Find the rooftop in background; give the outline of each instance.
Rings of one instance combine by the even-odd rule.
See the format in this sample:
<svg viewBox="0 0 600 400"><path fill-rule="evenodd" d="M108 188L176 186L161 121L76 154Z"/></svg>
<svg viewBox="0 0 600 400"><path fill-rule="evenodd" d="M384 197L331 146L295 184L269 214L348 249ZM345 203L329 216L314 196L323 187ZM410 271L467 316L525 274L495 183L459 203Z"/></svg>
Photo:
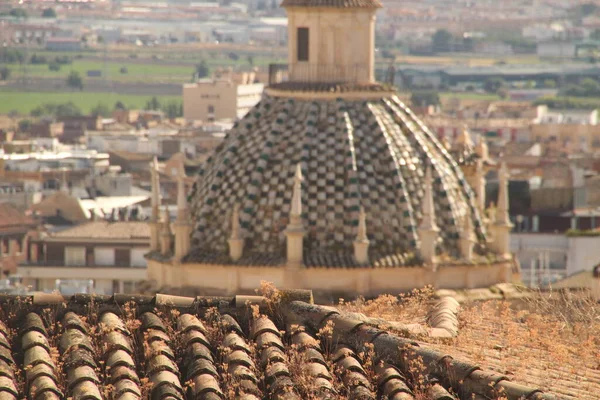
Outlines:
<svg viewBox="0 0 600 400"><path fill-rule="evenodd" d="M383 6L379 0L283 0L280 7L313 7L317 8L321 7L344 8L382 8Z"/></svg>
<svg viewBox="0 0 600 400"><path fill-rule="evenodd" d="M36 223L32 217L25 215L25 213L17 208L16 206L11 203L0 203L0 230L3 234L13 230L17 230L19 231L26 230L30 227L35 226Z"/></svg>
<svg viewBox="0 0 600 400"><path fill-rule="evenodd" d="M95 221L86 223L67 229L63 230L52 235L53 237L58 238L83 240L90 239L103 239L118 240L141 239L148 240L150 236L148 224L144 222L135 221L119 222Z"/></svg>

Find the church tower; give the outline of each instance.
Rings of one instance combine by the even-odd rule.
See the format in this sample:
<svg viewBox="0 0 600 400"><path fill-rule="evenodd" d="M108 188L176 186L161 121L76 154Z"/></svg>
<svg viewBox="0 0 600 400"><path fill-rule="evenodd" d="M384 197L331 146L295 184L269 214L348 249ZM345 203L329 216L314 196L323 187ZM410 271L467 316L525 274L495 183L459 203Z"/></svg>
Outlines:
<svg viewBox="0 0 600 400"><path fill-rule="evenodd" d="M290 81L306 83L336 82L365 84L374 83L375 11L382 6L377 0L327 0L323 1L311 0L283 0L282 5L288 14L288 56Z"/></svg>

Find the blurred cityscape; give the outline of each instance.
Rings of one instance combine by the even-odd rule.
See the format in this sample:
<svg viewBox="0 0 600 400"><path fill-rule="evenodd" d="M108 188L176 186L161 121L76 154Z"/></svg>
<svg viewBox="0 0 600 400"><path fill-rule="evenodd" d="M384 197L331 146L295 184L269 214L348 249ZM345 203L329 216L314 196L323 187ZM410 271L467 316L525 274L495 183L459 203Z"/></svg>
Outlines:
<svg viewBox="0 0 600 400"><path fill-rule="evenodd" d="M288 19L277 0L204 1L184 0L22 0L0 2L0 263L5 291L25 290L111 293L136 291L146 278L144 254L148 253L151 186L150 162L158 158L163 202L175 217L179 168L184 165L186 190L190 191L199 170L236 122L259 102L267 85L287 80ZM542 288L558 280L592 270L600 258L600 134L598 111L600 94L600 8L595 1L523 0L502 1L444 0L385 0L375 27L375 78L397 88L399 97L413 109L450 152L458 146L485 149L487 158L507 165L510 175L511 249L519 263L524 284ZM485 206L493 206L499 189L496 170L488 171Z"/></svg>

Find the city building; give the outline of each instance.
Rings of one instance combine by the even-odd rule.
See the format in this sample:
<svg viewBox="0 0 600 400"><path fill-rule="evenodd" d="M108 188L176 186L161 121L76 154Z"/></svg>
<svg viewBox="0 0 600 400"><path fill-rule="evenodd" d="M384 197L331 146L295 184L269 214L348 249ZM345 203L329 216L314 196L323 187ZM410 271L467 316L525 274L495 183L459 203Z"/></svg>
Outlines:
<svg viewBox="0 0 600 400"><path fill-rule="evenodd" d="M51 51L79 51L82 47L82 43L81 39L68 37L50 37L45 40L46 50Z"/></svg>
<svg viewBox="0 0 600 400"><path fill-rule="evenodd" d="M261 98L264 87L263 83L255 83L256 77L255 72L236 75L229 73L225 74L220 77L201 79L194 83L183 85L183 114L185 119L189 121L199 120L205 122L211 122L224 119L228 119L234 121L242 117L253 107L258 103Z"/></svg>
<svg viewBox="0 0 600 400"><path fill-rule="evenodd" d="M24 212L11 203L0 203L0 270L2 279L10 274L14 274L20 261L25 259L27 244L28 234L37 227L37 223L31 216L27 216Z"/></svg>
<svg viewBox="0 0 600 400"><path fill-rule="evenodd" d="M443 288L482 287L513 280L515 271L509 247L508 174L505 167L500 168L496 207L489 219L484 216L486 147L463 142L460 160L454 159L432 133L398 98L394 91L374 80L374 39L375 13L382 5L377 1L324 3L313 0L283 0L288 16L289 81L271 81L260 102L231 129L224 141L204 165L187 200L183 171L179 174L176 221L161 215L157 163L152 170L152 213L149 224L151 237L147 276L160 287L193 287L217 293L233 293L252 290L264 279L280 287L307 287L322 291L367 296L407 290L429 284ZM351 52L345 44L352 43Z"/></svg>
<svg viewBox="0 0 600 400"><path fill-rule="evenodd" d="M104 294L135 292L137 284L146 279L146 261L143 255L148 252L149 228L147 223L137 221L119 222L91 221L66 229L48 232L30 240L27 252L27 259L18 266L17 273L22 277L24 285L30 285L34 291L53 291L60 285L68 285L69 281L77 281L92 280L93 293Z"/></svg>

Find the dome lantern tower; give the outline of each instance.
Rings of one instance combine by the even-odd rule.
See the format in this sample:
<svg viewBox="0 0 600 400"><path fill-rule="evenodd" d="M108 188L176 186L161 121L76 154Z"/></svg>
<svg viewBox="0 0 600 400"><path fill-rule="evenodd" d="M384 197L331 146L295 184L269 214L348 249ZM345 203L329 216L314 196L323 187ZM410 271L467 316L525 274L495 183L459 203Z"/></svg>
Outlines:
<svg viewBox="0 0 600 400"><path fill-rule="evenodd" d="M281 5L286 9L288 17L288 50L289 78L291 82L312 84L323 83L366 84L374 83L375 11L382 7L378 0L284 0Z"/></svg>

